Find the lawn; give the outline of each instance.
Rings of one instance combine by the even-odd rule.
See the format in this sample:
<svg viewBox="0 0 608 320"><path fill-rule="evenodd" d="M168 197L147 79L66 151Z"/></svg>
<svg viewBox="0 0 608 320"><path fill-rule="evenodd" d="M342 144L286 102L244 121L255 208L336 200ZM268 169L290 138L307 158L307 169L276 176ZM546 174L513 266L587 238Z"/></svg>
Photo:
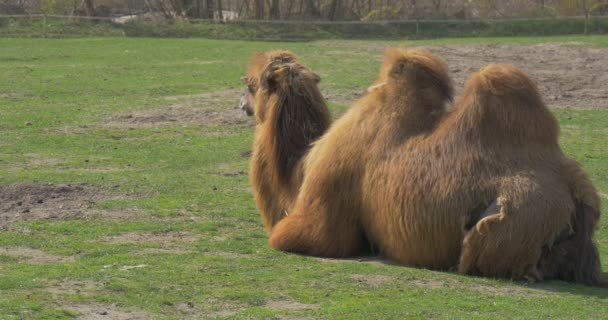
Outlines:
<svg viewBox="0 0 608 320"><path fill-rule="evenodd" d="M608 316L608 289L591 288L555 280L537 284L472 277L389 265L373 259L336 260L311 258L270 250L248 183L248 164L255 122L236 110L246 68L253 52L280 48L292 50L323 77L321 84L337 117L375 79L382 57L382 48L405 43L381 41L328 41L295 43L226 41L195 39L95 38L91 39L0 39L0 212L0 248L0 319L83 319L285 318L333 319L420 318L553 318L599 319ZM591 176L603 199L603 220L596 236L604 266L604 276L608 276L608 108L553 108L562 126L561 145L566 154L578 160ZM608 54L608 36L581 37L451 39L407 42L415 46L450 46L488 44L523 46L550 42L572 43Z"/></svg>

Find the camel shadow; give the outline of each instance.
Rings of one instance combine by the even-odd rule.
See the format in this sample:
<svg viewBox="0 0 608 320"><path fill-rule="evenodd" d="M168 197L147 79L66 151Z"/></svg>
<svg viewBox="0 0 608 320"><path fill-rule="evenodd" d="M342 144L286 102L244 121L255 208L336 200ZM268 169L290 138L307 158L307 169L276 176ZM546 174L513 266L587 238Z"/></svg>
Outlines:
<svg viewBox="0 0 608 320"><path fill-rule="evenodd" d="M608 284L606 284L602 287L596 287L586 286L581 284L575 283L559 280L549 280L541 282L526 285L522 283L522 284L529 288L541 291L551 292L558 293L567 293L575 295L587 296L591 297L595 297L603 299L608 299ZM602 273L602 279L608 279L608 273L606 272Z"/></svg>
<svg viewBox="0 0 608 320"><path fill-rule="evenodd" d="M536 294L543 296L547 293L565 293L582 296L593 297L603 299L608 299L608 287L593 287L571 282L560 280L548 280L540 282L532 283L520 281L496 278L495 280L499 281L503 284L514 286L518 289L524 290L533 296ZM391 266L406 267L384 258L378 255L374 255L371 253L351 258L329 258L313 257L315 260L326 263L360 263L377 266ZM464 289L470 287L471 290L490 293L495 292L497 287L487 284L461 283ZM456 271L433 271L446 274L450 274L463 277L470 279L489 279L482 277L458 274ZM442 288L440 284L434 283L440 281L432 280L434 288ZM445 280L445 287L451 287L451 280ZM601 274L603 279L608 279L608 272L605 272ZM505 294L508 294L510 289L505 289Z"/></svg>

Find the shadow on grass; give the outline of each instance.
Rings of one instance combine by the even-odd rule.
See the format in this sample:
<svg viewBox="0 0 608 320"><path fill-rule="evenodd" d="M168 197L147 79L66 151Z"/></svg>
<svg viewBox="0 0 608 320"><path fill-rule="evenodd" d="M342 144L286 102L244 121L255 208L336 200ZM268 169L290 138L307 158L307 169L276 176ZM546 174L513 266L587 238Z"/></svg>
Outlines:
<svg viewBox="0 0 608 320"><path fill-rule="evenodd" d="M559 280L548 280L535 283L531 283L523 281L518 281L500 278L494 278L493 280L499 281L501 287L507 285L514 286L522 289L526 289L540 292L567 293L582 296L594 297L604 299L608 299L608 286L602 287L596 287L588 286L578 283ZM367 253L361 256L350 258L327 258L304 256L325 263L360 263L379 266L394 266L408 268L392 261L384 259L377 255L373 255L372 252ZM453 275L465 277L472 281L479 279L493 279L491 278L460 274L455 271L441 271L433 270L448 275ZM461 284L465 290L469 286L482 285L480 284L462 282ZM608 273L603 273L602 278L608 280ZM482 286L494 287L485 282ZM451 281L446 280L446 284Z"/></svg>
<svg viewBox="0 0 608 320"><path fill-rule="evenodd" d="M584 285L577 283L569 282L558 280L550 280L537 283L527 285L527 287L534 289L551 292L562 293L566 293L585 296L595 297L603 299L608 299L608 288L605 283L604 287L593 287ZM602 275L603 279L608 279L608 273L603 273Z"/></svg>

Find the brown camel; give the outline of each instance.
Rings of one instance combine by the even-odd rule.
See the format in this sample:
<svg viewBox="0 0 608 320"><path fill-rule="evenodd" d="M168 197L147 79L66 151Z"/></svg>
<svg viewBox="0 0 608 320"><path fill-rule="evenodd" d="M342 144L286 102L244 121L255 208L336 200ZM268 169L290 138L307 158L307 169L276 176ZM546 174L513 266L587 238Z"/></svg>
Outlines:
<svg viewBox="0 0 608 320"><path fill-rule="evenodd" d="M375 245L385 257L404 265L444 270L456 267L463 273L533 280L552 278L571 280L593 285L600 283L600 262L592 237L599 218L599 200L595 189L579 165L563 155L558 143L559 124L543 103L536 87L525 74L511 66L490 65L471 77L461 99L447 116L443 105L452 97L446 65L422 50L391 50L388 54L377 85L359 101L317 141L303 162L304 178L289 215L274 225L269 242L276 249L318 256L343 257L356 255L366 239Z"/></svg>
<svg viewBox="0 0 608 320"><path fill-rule="evenodd" d="M274 51L263 54L258 54L254 57L246 81L249 89L241 100L243 108L256 116L256 128L251 163L250 177L257 204L265 226L268 231L290 211L302 181L303 173L302 161L305 157L312 143L326 131L330 123L330 113L318 88L319 76L297 61L297 57L292 53L285 51Z"/></svg>

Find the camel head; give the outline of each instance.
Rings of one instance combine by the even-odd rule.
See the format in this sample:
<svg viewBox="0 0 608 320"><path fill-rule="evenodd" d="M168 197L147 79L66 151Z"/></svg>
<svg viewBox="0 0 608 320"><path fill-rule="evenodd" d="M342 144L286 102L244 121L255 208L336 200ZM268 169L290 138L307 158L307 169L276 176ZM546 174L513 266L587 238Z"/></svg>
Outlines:
<svg viewBox="0 0 608 320"><path fill-rule="evenodd" d="M259 87L260 80L265 69L271 64L292 63L297 62L297 56L289 51L272 51L265 53L256 53L251 61L247 75L241 79L247 87L240 100L239 107L246 115L251 116L255 115L255 99L256 93Z"/></svg>

